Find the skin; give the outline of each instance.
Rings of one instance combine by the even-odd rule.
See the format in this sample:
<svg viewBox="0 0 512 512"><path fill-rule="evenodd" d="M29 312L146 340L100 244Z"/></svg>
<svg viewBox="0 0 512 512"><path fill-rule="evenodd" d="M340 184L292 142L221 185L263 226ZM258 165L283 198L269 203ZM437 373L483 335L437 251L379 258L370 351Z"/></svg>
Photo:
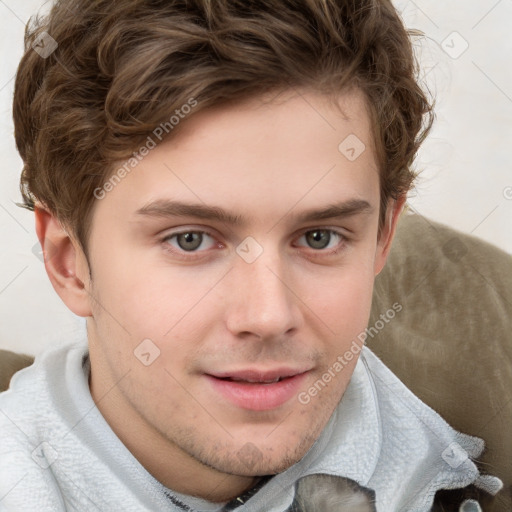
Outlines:
<svg viewBox="0 0 512 512"><path fill-rule="evenodd" d="M301 459L320 434L347 387L357 360L357 356L307 404L299 403L298 392L307 391L367 327L375 275L383 268L404 199L390 203L384 228L378 235L379 177L364 98L355 90L340 95L341 112L314 91L287 91L269 102L258 98L204 110L185 120L176 136L156 146L124 180L94 205L87 260L79 245L51 214L38 208L35 225L42 245L54 249L45 266L56 290L73 313L86 317L91 361L90 389L100 411L123 443L153 476L173 490L219 502L228 500L254 485L260 476L278 473ZM252 368L263 371L285 366L307 371L296 394L279 407L259 412L236 406L213 388L205 373ZM164 200L215 206L243 219L239 224L187 215L154 215L137 213L140 209ZM300 214L351 201L365 201L369 207L351 215L304 221ZM352 163L337 148L352 133L365 143L367 149ZM248 235L257 241L264 251L253 263L247 263L235 250ZM151 339L161 354L147 367L133 353L143 339ZM195 252L183 250L176 232L194 232L207 231ZM314 244L313 231L319 230L327 249Z"/></svg>

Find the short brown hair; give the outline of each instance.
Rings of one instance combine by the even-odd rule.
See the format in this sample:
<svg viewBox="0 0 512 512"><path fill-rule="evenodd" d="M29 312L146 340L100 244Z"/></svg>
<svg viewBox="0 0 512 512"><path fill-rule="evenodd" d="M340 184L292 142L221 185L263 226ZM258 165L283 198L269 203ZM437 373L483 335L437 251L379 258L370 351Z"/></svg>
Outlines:
<svg viewBox="0 0 512 512"><path fill-rule="evenodd" d="M38 201L68 227L86 250L91 210L95 200L94 190L102 186L112 173L116 162L129 158L155 128L169 119L169 115L194 98L194 114L207 107L272 91L296 87L306 87L333 97L350 87L357 87L365 94L373 127L374 143L380 167L381 217L389 198L397 198L408 191L415 177L411 167L416 151L433 123L432 107L416 80L417 67L410 38L391 2L386 0L58 0L48 16L28 24L25 37L26 51L18 67L13 106L16 143L24 163L21 179L21 189L25 206L32 210ZM48 34L59 44L54 52L43 58L31 47Z"/></svg>

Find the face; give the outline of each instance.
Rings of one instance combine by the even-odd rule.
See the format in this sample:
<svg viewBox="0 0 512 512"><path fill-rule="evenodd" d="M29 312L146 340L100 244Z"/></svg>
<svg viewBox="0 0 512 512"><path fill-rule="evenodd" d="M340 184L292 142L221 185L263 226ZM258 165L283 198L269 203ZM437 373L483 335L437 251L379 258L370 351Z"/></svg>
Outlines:
<svg viewBox="0 0 512 512"><path fill-rule="evenodd" d="M300 459L320 434L346 388L358 358L339 360L348 349L362 345L358 337L368 324L374 276L383 266L390 229L378 237L379 179L364 100L356 90L339 97L343 114L323 97L307 91L289 91L268 102L258 98L205 111L186 119L177 136L158 145L94 207L89 244L90 281L83 272L90 309L88 328L92 369L90 388L103 415L126 446L158 480L177 491L223 498L211 490L227 481L232 494L250 485L255 476L279 473ZM210 484L209 490L199 488L197 474Z"/></svg>

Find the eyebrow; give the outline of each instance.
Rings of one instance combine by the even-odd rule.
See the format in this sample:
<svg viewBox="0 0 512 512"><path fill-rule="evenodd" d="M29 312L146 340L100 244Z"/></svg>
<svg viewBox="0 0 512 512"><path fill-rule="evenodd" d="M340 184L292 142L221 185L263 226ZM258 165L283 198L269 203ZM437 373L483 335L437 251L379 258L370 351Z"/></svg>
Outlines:
<svg viewBox="0 0 512 512"><path fill-rule="evenodd" d="M351 200L340 202L336 204L328 206L322 209L316 209L308 210L298 215L297 218L299 222L317 221L329 219L350 217L360 214L370 214L375 210L368 201L360 199L351 199Z"/></svg>
<svg viewBox="0 0 512 512"><path fill-rule="evenodd" d="M223 223L236 226L244 225L248 222L244 217L225 210L219 207L196 203L187 203L171 200L163 199L154 201L145 205L136 212L137 215L152 217L191 217L213 221L217 221ZM375 210L368 201L360 199L350 199L319 209L311 209L292 216L300 223L330 219L351 217L360 214L370 214ZM291 214L290 210L287 215Z"/></svg>

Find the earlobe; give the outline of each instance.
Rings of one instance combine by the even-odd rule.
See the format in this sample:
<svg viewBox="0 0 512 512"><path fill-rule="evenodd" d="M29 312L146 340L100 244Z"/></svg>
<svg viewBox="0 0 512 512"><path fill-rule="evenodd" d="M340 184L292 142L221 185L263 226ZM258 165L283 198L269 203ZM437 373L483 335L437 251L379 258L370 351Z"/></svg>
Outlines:
<svg viewBox="0 0 512 512"><path fill-rule="evenodd" d="M86 289L89 274L87 261L80 247L68 234L63 228L58 220L48 211L37 206L35 210L36 232L44 254L45 267L49 278L58 295L72 312L83 317L91 316L89 294Z"/></svg>
<svg viewBox="0 0 512 512"><path fill-rule="evenodd" d="M386 220L378 239L375 261L374 272L376 276L381 272L384 267L395 235L397 224L406 202L406 196L404 195L395 200L392 200L388 206L386 214Z"/></svg>

